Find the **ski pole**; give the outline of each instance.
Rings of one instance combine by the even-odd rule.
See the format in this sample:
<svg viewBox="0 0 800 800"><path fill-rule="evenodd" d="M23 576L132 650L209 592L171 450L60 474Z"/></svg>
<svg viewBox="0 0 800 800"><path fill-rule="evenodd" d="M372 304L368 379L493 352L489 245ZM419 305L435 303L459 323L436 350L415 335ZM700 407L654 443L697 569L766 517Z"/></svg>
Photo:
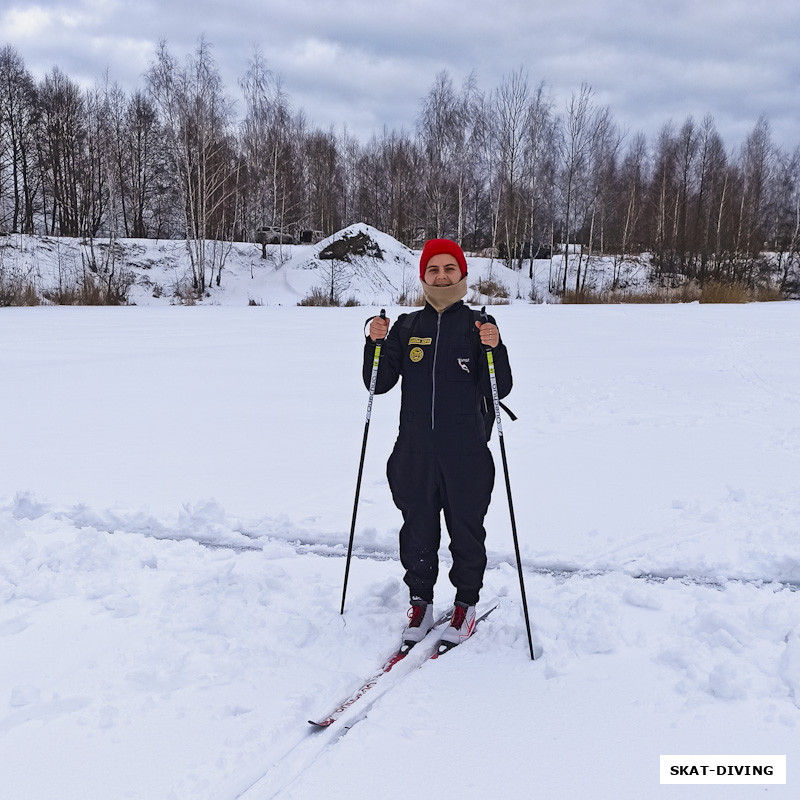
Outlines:
<svg viewBox="0 0 800 800"><path fill-rule="evenodd" d="M369 396L358 472L352 517L342 595L340 614L344 613L346 593L353 547L358 504L369 428L373 401L376 385L380 354L384 339L376 340L369 391ZM381 309L380 318L386 319L385 309Z"/></svg>
<svg viewBox="0 0 800 800"><path fill-rule="evenodd" d="M493 401L505 479L512 532L518 572L524 615L531 659L535 660L526 594L523 575L519 545L514 512L506 453L505 449L500 410L500 403L495 372L492 349L489 345L484 345L487 358L492 396ZM481 310L481 316L484 323L488 321L485 305Z"/></svg>

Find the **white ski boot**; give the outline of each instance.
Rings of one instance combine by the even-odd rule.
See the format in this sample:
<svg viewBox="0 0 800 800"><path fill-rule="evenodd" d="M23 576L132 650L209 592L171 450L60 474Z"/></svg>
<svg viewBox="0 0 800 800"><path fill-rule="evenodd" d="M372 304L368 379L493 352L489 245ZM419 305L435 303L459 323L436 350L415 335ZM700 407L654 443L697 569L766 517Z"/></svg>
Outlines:
<svg viewBox="0 0 800 800"><path fill-rule="evenodd" d="M471 636L475 626L476 612L476 606L467 604L460 601L456 601L450 623L441 638L441 642L449 648L459 644Z"/></svg>
<svg viewBox="0 0 800 800"><path fill-rule="evenodd" d="M426 636L433 626L434 622L433 611L433 604L425 601L415 596L411 598L411 604L407 614L410 620L408 625L403 632L403 641L414 644L418 643Z"/></svg>

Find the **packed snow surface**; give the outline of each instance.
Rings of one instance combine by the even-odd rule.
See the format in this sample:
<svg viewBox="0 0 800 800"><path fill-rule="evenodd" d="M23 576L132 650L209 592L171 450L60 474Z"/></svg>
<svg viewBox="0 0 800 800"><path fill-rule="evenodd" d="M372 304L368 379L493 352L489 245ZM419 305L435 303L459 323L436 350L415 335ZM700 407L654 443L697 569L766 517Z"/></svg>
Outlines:
<svg viewBox="0 0 800 800"><path fill-rule="evenodd" d="M518 304L493 309L509 351L516 384L507 402L520 419L505 422L505 441L537 658L528 654L497 436L491 442L499 474L487 523L489 563L481 605L500 604L469 643L418 669L413 654L344 721L317 733L306 722L325 714L376 669L397 644L408 601L396 552L400 519L387 490L385 464L397 427L398 391L377 398L373 410L345 615L339 605L367 396L360 377L364 319L379 308L315 309L290 306L84 309L43 307L0 311L0 418L3 422L0 503L0 795L15 800L198 800L410 797L469 798L561 797L640 800L658 793L660 754L787 754L789 786L725 786L724 797L794 796L800 763L800 304L574 307ZM444 545L436 610L452 602ZM681 798L707 798L715 790L684 785Z"/></svg>

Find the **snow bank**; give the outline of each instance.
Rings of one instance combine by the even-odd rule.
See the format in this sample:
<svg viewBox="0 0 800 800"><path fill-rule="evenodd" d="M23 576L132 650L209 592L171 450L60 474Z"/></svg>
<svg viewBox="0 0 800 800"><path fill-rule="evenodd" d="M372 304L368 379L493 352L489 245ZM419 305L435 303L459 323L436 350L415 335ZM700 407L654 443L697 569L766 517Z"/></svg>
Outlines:
<svg viewBox="0 0 800 800"><path fill-rule="evenodd" d="M413 297L418 287L419 252L413 251L392 237L364 223L356 223L313 245L268 245L263 251L260 244L238 242L221 246L225 255L219 287L214 282L197 302L206 305L295 305L315 289L327 290L333 280L342 301L352 298L362 304L388 305L398 302L402 296ZM7 275L16 276L35 287L39 295L60 286L72 286L82 279L91 263L103 267L110 263L108 241L13 234L0 239L0 265ZM116 239L113 248L115 270L128 272L132 280L127 302L137 305L171 305L184 303L191 283L190 260L185 242L174 240ZM505 286L511 299L527 299L530 291L528 275L509 270L499 262L470 256L470 286L489 276ZM350 257L347 261L320 258L320 254L340 240L356 236L366 237L380 253ZM549 262L537 262L540 272L535 283L541 283L543 270Z"/></svg>

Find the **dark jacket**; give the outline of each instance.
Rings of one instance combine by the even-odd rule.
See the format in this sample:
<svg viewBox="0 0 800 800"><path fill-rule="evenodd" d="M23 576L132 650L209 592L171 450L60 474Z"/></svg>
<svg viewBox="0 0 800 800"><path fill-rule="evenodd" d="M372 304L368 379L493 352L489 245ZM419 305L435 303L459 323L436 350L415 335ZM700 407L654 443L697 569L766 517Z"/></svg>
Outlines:
<svg viewBox="0 0 800 800"><path fill-rule="evenodd" d="M460 301L439 314L429 303L420 311L400 316L390 330L381 351L376 386L377 395L389 391L402 375L400 421L396 451L426 453L471 453L486 448L486 433L481 409L484 396L491 407L491 391L486 354L481 345L472 310ZM506 348L502 342L492 350L499 397L504 397L511 391L512 379ZM367 337L364 353L363 374L365 385L369 387L374 356L375 344Z"/></svg>

